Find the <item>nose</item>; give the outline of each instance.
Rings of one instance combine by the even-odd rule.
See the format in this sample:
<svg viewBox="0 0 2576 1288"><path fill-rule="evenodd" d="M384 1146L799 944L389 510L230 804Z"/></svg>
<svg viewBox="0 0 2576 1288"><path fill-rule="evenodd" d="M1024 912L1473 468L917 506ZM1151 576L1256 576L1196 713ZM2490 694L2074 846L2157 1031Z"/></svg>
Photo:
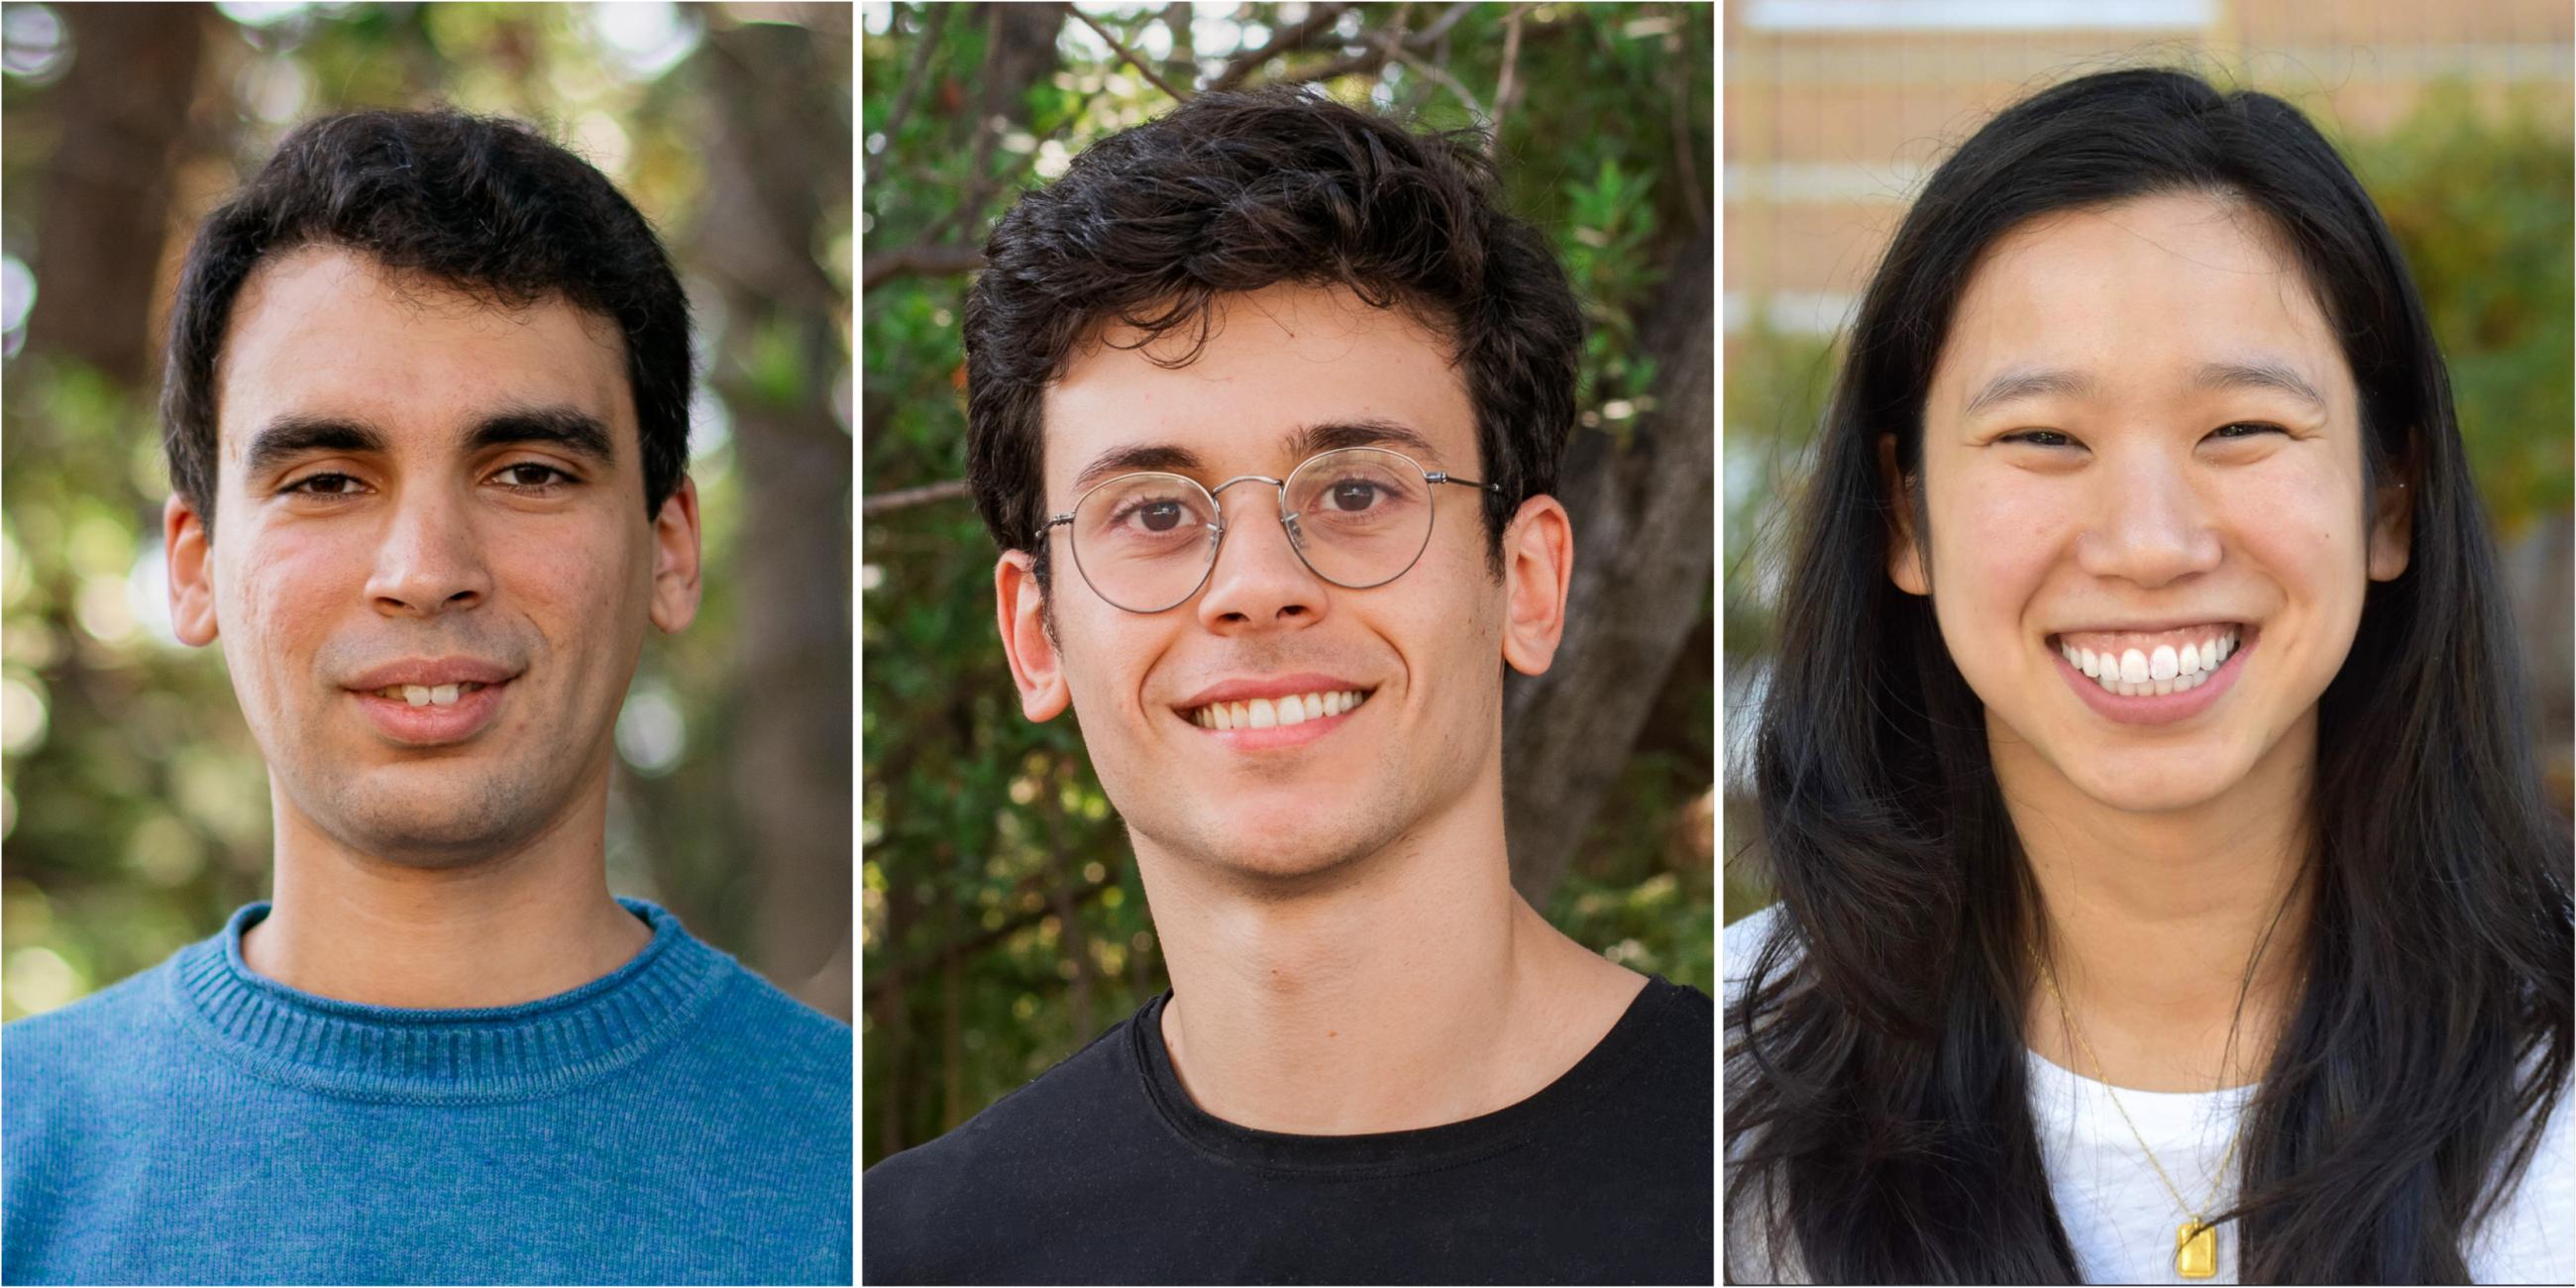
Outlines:
<svg viewBox="0 0 2576 1288"><path fill-rule="evenodd" d="M2078 566L2089 575L2127 580L2143 588L2157 588L2216 567L2222 558L2222 541L2211 519L2211 508L2186 463L2140 453L2122 462L2119 469L2097 470L2092 520L2077 538Z"/></svg>
<svg viewBox="0 0 2576 1288"><path fill-rule="evenodd" d="M1301 625L1319 620L1329 588L1299 559L1288 530L1279 522L1277 487L1253 482L1228 489L1235 495L1218 499L1221 508L1232 505L1225 518L1226 530L1197 609L1202 624L1218 634L1278 625Z"/></svg>
<svg viewBox="0 0 2576 1288"><path fill-rule="evenodd" d="M366 591L377 611L387 616L433 617L449 611L472 609L484 601L491 592L490 570L466 502L436 487L415 487L400 493L377 549Z"/></svg>

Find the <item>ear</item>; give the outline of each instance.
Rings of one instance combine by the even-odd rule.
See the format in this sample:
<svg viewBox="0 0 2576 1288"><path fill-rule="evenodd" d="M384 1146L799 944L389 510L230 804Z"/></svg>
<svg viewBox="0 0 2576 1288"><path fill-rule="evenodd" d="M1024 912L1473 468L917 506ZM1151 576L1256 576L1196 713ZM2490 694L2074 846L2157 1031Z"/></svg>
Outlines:
<svg viewBox="0 0 2576 1288"><path fill-rule="evenodd" d="M2402 469L2398 479L2380 486L2373 505L2373 517L2368 541L2367 574L2370 579L2383 582L2394 580L2407 569L2410 554L2414 492Z"/></svg>
<svg viewBox="0 0 2576 1288"><path fill-rule="evenodd" d="M1539 495L1525 501L1506 530L1503 550L1506 603L1502 651L1507 663L1524 674L1538 675L1548 670L1563 633L1573 557L1570 516L1553 496Z"/></svg>
<svg viewBox="0 0 2576 1288"><path fill-rule="evenodd" d="M174 494L164 504L164 541L170 611L174 633L184 643L198 648L213 642L218 635L211 536L203 520L182 496Z"/></svg>
<svg viewBox="0 0 2576 1288"><path fill-rule="evenodd" d="M995 569L997 624L1026 719L1042 723L1062 713L1069 704L1069 687L1062 670L1057 642L1046 628L1044 598L1034 576L1031 557L1027 551L1011 550L999 557Z"/></svg>
<svg viewBox="0 0 2576 1288"><path fill-rule="evenodd" d="M701 528L694 482L684 476L672 494L664 501L653 523L654 546L653 583L649 615L655 626L667 634L682 630L693 621L701 596Z"/></svg>
<svg viewBox="0 0 2576 1288"><path fill-rule="evenodd" d="M1882 482L1887 491L1891 518L1888 538L1887 563L1889 578L1904 592L1918 596L1929 595L1928 576L1914 529L1911 490L1914 484L1900 472L1896 456L1896 442L1893 433L1880 436L1878 455Z"/></svg>

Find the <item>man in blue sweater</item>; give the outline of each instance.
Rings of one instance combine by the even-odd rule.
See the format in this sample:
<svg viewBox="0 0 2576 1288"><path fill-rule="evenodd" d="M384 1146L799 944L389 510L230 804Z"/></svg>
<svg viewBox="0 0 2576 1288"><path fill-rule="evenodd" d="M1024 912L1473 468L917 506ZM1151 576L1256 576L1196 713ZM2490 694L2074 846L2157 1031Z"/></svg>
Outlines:
<svg viewBox="0 0 2576 1288"><path fill-rule="evenodd" d="M609 894L602 850L614 723L648 630L679 631L695 614L700 579L697 496L685 473L691 373L687 300L645 219L597 170L517 124L444 112L361 112L306 123L196 235L173 308L164 409L172 480L164 530L174 627L189 644L218 643L271 777L275 893L154 970L5 1030L5 1281L12 1283L851 1283L851 1030L775 989L652 904Z"/></svg>

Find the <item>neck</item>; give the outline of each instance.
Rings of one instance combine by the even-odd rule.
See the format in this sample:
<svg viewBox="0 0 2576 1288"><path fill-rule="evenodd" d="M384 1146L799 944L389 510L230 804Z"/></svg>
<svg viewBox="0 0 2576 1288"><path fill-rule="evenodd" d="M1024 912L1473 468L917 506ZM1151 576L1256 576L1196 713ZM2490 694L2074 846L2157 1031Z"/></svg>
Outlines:
<svg viewBox="0 0 2576 1288"><path fill-rule="evenodd" d="M241 953L250 970L293 988L328 998L390 1007L436 1009L517 1005L566 992L614 971L651 941L651 929L615 902L606 885L604 859L605 775L539 834L504 850L428 866L391 862L335 839L275 789L274 892L270 914L244 932Z"/></svg>
<svg viewBox="0 0 2576 1288"><path fill-rule="evenodd" d="M2141 1090L2202 1092L2259 1080L2273 1041L2294 1003L2313 889L2302 879L2316 736L2313 713L2231 790L2193 807L2149 814L2115 810L2083 795L2015 738L1992 738L1998 783L2043 902L2047 924L2041 949L2076 1035L2070 1034L2045 983L2031 989L2026 1032L2038 1053L2078 1073Z"/></svg>
<svg viewBox="0 0 2576 1288"><path fill-rule="evenodd" d="M1342 1135L1426 1127L1493 1112L1537 1092L1574 1065L1613 1025L1645 980L1579 946L1546 923L1512 888L1505 854L1498 764L1461 802L1378 852L1344 865L1329 884L1291 892L1247 886L1238 874L1136 835L1138 859L1175 989L1162 1014L1161 1034L1186 1091L1203 1110L1238 1125L1279 1132Z"/></svg>

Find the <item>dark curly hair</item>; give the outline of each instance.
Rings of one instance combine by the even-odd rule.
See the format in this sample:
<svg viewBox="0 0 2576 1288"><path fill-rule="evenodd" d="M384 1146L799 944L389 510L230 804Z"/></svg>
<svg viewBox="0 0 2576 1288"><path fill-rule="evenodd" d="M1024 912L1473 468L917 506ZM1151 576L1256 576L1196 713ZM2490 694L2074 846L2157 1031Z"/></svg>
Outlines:
<svg viewBox="0 0 2576 1288"><path fill-rule="evenodd" d="M646 513L655 515L686 472L692 369L688 300L651 225L599 170L520 122L441 108L423 111L366 110L317 118L294 128L247 186L203 220L186 258L171 317L162 410L172 485L210 528L214 520L218 453L216 370L232 304L259 261L317 243L364 253L384 267L419 273L495 307L517 309L557 296L619 327L639 428Z"/></svg>
<svg viewBox="0 0 2576 1288"><path fill-rule="evenodd" d="M1444 334L1463 373L1477 421L1480 477L1500 487L1485 500L1489 561L1499 574L1501 530L1525 498L1553 491L1575 405L1582 318L1565 275L1537 230L1503 211L1497 179L1472 130L1430 135L1316 95L1283 89L1203 94L1158 120L1107 137L1082 153L1058 182L1026 194L996 226L964 311L971 486L980 514L1003 549L1035 548L1035 575L1045 588L1044 489L1041 395L1080 343L1113 320L1144 331L1137 344L1192 326L1199 344L1167 365L1186 365L1204 347L1212 298L1286 282L1343 286L1374 307L1402 306Z"/></svg>

